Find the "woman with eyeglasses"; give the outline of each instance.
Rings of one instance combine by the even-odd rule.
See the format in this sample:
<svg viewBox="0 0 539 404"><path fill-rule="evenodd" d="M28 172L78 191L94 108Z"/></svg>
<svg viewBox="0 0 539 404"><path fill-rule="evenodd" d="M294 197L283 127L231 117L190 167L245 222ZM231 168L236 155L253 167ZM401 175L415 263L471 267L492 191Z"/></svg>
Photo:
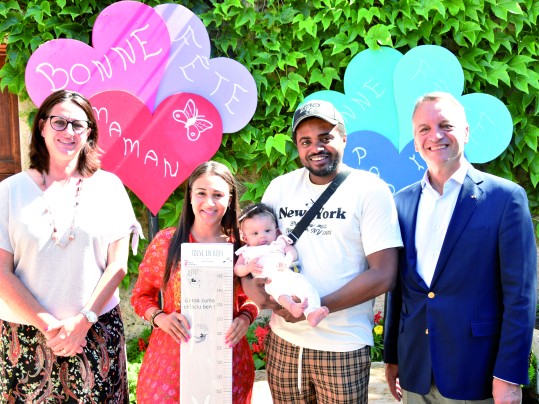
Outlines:
<svg viewBox="0 0 539 404"><path fill-rule="evenodd" d="M117 176L99 169L98 129L89 101L78 93L62 90L50 95L41 105L35 117L31 135L29 169L0 182L0 367L0 402L63 402L128 403L124 330L119 308L118 285L126 273L130 234L134 232L132 245L135 250L140 229L125 189Z"/></svg>

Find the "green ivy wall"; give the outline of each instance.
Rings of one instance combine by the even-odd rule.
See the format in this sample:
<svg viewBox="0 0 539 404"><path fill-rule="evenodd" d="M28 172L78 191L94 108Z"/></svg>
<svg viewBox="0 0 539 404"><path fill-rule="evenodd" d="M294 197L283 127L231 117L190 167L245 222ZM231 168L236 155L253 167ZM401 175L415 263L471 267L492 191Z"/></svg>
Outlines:
<svg viewBox="0 0 539 404"><path fill-rule="evenodd" d="M286 0L245 1L235 0L213 1L197 1L175 2L189 8L201 18L209 31L212 44L212 57L224 56L235 59L249 69L256 81L259 93L258 106L252 121L238 133L224 135L221 146L215 158L230 166L244 186L243 202L258 201L271 178L298 167L297 154L289 136L292 112L305 96L317 91L329 89L342 92L345 69L353 57L367 48L392 47L403 53L419 45L430 44L442 46L453 52L464 69L465 81L464 93L481 92L498 97L510 110L514 124L513 138L505 152L495 160L479 168L520 183L527 191L535 222L539 211L539 157L537 150L539 131L539 30L538 26L539 2L535 0L389 0L375 1L329 0L324 1ZM3 1L0 5L0 32L8 46L7 64L0 70L0 87L27 99L24 83L25 66L32 52L43 42L57 38L71 38L90 43L92 26L99 12L115 1L105 0ZM181 193L178 189L159 212L160 227L175 225L181 208ZM133 202L143 219L146 214L141 203L134 195ZM136 273L138 259L130 261L130 274ZM151 6L172 1L142 1Z"/></svg>

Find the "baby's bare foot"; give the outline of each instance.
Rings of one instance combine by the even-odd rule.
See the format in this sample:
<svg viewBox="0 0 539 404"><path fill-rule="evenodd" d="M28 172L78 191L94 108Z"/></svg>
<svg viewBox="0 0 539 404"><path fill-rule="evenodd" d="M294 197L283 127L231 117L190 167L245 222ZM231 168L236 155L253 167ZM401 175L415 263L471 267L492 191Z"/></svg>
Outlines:
<svg viewBox="0 0 539 404"><path fill-rule="evenodd" d="M307 315L307 319L309 323L312 327L316 327L329 313L329 309L327 307L323 306L313 311Z"/></svg>
<svg viewBox="0 0 539 404"><path fill-rule="evenodd" d="M288 309L291 314L296 318L300 318L303 314L308 305L306 299L303 301L298 303L296 302L291 303L289 308Z"/></svg>

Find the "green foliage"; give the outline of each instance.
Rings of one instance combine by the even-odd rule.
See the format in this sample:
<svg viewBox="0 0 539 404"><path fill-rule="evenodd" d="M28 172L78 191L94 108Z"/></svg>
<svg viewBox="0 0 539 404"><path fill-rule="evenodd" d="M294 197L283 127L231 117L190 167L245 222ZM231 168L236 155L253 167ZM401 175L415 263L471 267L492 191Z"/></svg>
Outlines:
<svg viewBox="0 0 539 404"><path fill-rule="evenodd" d="M531 351L529 358L529 362L528 375L531 382L527 385L522 386L522 403L535 403L539 402L539 395L537 392L537 377L538 361L536 355Z"/></svg>
<svg viewBox="0 0 539 404"><path fill-rule="evenodd" d="M140 372L141 362L128 362L127 367L128 378L129 400L129 404L136 404L136 390L138 378L139 370Z"/></svg>
<svg viewBox="0 0 539 404"><path fill-rule="evenodd" d="M128 362L132 363L135 362L142 362L148 343L150 335L151 335L152 329L148 327L144 329L138 337L127 341L126 346L126 354Z"/></svg>
<svg viewBox="0 0 539 404"><path fill-rule="evenodd" d="M126 344L127 368L128 376L129 398L129 403L136 403L136 389L138 376L144 355L145 354L151 332L151 328L145 328L138 337L130 340Z"/></svg>
<svg viewBox="0 0 539 404"><path fill-rule="evenodd" d="M329 89L342 92L344 73L352 58L367 48L377 49L381 46L392 46L403 54L417 45L432 44L443 46L455 54L464 69L465 81L464 93L481 92L496 96L510 109L514 122L513 138L508 148L500 157L480 168L519 183L527 189L532 213L535 219L539 211L539 156L537 149L539 130L539 75L537 71L539 2L532 0L428 0L315 0L307 2L303 0L243 0L181 2L200 16L208 29L212 45L212 57L230 57L247 67L256 80L259 97L256 111L251 123L237 133L225 135L215 159L228 165L245 187L241 202L259 201L270 179L298 167L297 152L289 136L292 113L304 97L316 91ZM19 1L9 0L0 3L0 33L8 42L7 63L0 71L0 87L25 98L24 69L31 54L41 43L54 38L74 38L90 44L92 27L98 13L114 0L43 0ZM160 226L176 225L183 195L180 190L172 195L159 214ZM151 6L171 1L144 1ZM136 273L136 264L130 264L130 274Z"/></svg>
<svg viewBox="0 0 539 404"><path fill-rule="evenodd" d="M537 389L537 369L538 363L537 358L533 352L530 355L529 365L529 369L528 374L529 372L530 384L527 386L530 388Z"/></svg>
<svg viewBox="0 0 539 404"><path fill-rule="evenodd" d="M466 0L462 1L387 1L322 0L307 2L296 0L286 2L274 0L245 2L226 0L201 16L210 33L216 56L231 57L248 67L256 80L259 93L259 105L250 125L238 133L227 136L219 153L236 167L247 189L242 201L258 201L271 178L297 167L297 153L289 136L292 113L304 97L316 91L328 89L342 92L344 73L351 59L364 49L390 45L403 53L418 45L434 44L446 47L456 55L464 69L465 79L464 93L481 92L497 96L510 109L514 122L513 140L507 150L497 159L481 168L519 183L527 189L534 219L538 213L539 156L536 151L539 132L539 74L536 70L539 4L533 0L519 1Z"/></svg>

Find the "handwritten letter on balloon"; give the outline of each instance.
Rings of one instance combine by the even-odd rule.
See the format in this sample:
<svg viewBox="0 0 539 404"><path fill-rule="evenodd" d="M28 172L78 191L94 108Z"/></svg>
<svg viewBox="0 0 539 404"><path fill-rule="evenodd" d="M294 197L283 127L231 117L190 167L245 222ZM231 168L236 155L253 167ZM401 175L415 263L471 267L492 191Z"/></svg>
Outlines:
<svg viewBox="0 0 539 404"><path fill-rule="evenodd" d="M222 125L219 113L213 105L203 97L191 93L176 94L166 98L152 114L140 100L128 93L119 91L114 92L108 91L90 98L98 122L100 145L105 153L102 159L103 168L117 174L123 182L128 187L142 200L152 213L156 214L169 196L190 174L198 164L211 158L218 149L222 138Z"/></svg>
<svg viewBox="0 0 539 404"><path fill-rule="evenodd" d="M256 83L247 69L236 61L225 58L211 59L209 35L202 21L187 8L176 4L163 4L153 8L136 1L120 1L105 8L96 19L92 35L92 46L73 39L57 39L46 42L36 50L29 60L26 71L26 83L29 94L36 105L40 105L47 96L59 89L78 91L90 99L94 107L100 133L99 144L105 153L102 158L102 168L113 172L156 214L171 194L190 174L197 165L212 158L220 146L223 133L233 133L239 131L249 123L256 109L257 93Z"/></svg>

